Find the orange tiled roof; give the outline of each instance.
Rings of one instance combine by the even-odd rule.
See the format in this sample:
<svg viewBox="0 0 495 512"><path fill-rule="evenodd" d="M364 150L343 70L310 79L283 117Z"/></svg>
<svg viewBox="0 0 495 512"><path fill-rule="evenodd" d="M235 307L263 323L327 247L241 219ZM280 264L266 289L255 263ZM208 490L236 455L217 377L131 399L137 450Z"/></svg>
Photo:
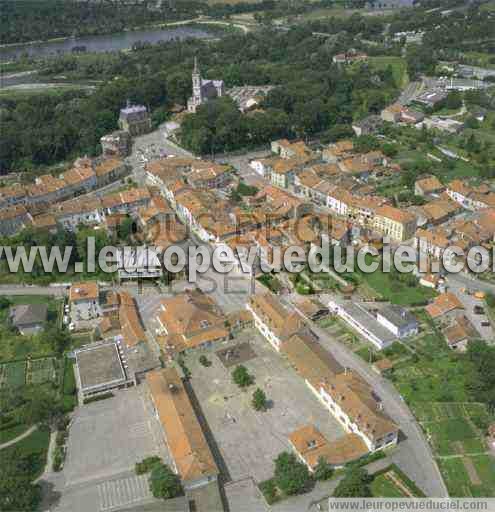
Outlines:
<svg viewBox="0 0 495 512"><path fill-rule="evenodd" d="M464 307L460 300L451 292L447 292L440 295L434 299L434 301L425 308L426 312L433 318L437 318L447 313L456 309L464 309Z"/></svg>
<svg viewBox="0 0 495 512"><path fill-rule="evenodd" d="M219 472L207 442L183 384L176 370L172 368L160 369L146 373L146 378L154 404L163 427L165 434L168 448L177 468L181 480L187 482L201 479L210 476L216 476Z"/></svg>
<svg viewBox="0 0 495 512"><path fill-rule="evenodd" d="M71 302L79 300L97 300L99 296L99 289L98 285L96 281L86 281L88 282L73 283L70 288L69 295L69 301Z"/></svg>

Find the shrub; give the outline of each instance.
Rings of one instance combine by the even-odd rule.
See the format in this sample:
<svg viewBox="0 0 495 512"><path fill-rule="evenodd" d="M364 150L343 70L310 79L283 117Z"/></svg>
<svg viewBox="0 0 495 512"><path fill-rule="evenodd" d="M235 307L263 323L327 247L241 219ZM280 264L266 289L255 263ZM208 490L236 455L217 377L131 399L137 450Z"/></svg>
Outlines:
<svg viewBox="0 0 495 512"><path fill-rule="evenodd" d="M169 499L177 496L182 493L182 489L179 477L174 473L171 470L168 466L161 464L155 464L152 469L149 480L150 490L155 498Z"/></svg>
<svg viewBox="0 0 495 512"><path fill-rule="evenodd" d="M265 498L266 502L270 505L276 501L277 497L277 490L276 485L273 479L269 479L259 484L259 487Z"/></svg>
<svg viewBox="0 0 495 512"><path fill-rule="evenodd" d="M201 355L199 359L199 361L202 366L207 367L211 366L212 363L211 362L205 355Z"/></svg>
<svg viewBox="0 0 495 512"><path fill-rule="evenodd" d="M299 462L293 453L284 452L279 455L275 461L275 480L277 487L281 489L285 494L290 495L299 494L304 492L308 489L311 479L307 466L301 462Z"/></svg>
<svg viewBox="0 0 495 512"><path fill-rule="evenodd" d="M84 399L83 404L87 404L98 401L107 399L112 397L115 395L111 392L108 392L90 397Z"/></svg>
<svg viewBox="0 0 495 512"><path fill-rule="evenodd" d="M239 364L232 373L233 380L238 386L242 388L247 387L253 383L254 379L248 372L245 366Z"/></svg>
<svg viewBox="0 0 495 512"><path fill-rule="evenodd" d="M161 464L161 460L160 457L156 456L152 456L144 459L142 461L135 464L135 471L137 475L139 475L147 473L151 471L155 465L160 464Z"/></svg>

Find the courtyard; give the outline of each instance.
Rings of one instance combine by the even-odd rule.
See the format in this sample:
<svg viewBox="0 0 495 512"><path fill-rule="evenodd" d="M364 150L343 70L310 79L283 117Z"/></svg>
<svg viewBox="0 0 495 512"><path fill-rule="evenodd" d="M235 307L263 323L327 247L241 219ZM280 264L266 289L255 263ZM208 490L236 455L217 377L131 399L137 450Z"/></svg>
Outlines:
<svg viewBox="0 0 495 512"><path fill-rule="evenodd" d="M227 480L236 481L251 476L257 483L273 476L274 466L273 461L283 451L290 451L287 435L304 424L312 423L331 441L344 435L343 429L312 393L303 381L290 366L283 356L275 352L268 343L255 330L245 330L234 341L190 354L184 358L184 363L191 372L191 386L206 421L209 437L213 439L212 448L220 458L219 464ZM244 391L232 382L231 373L234 367L227 368L219 357L225 355L225 349L232 345L242 345L242 354L250 357L242 357L243 364L256 381ZM269 404L267 412L258 412L253 409L251 403L253 391L259 387L265 391ZM198 360L201 355L205 355L212 365L204 367ZM249 342L249 351L245 346Z"/></svg>
<svg viewBox="0 0 495 512"><path fill-rule="evenodd" d="M151 404L144 395L145 385L116 392L113 397L86 405L77 410L70 428L68 454L64 469L64 475L68 486L95 479L109 478L123 472L134 469L134 464L147 456L160 455L168 462L169 458L161 432L161 426L152 411Z"/></svg>

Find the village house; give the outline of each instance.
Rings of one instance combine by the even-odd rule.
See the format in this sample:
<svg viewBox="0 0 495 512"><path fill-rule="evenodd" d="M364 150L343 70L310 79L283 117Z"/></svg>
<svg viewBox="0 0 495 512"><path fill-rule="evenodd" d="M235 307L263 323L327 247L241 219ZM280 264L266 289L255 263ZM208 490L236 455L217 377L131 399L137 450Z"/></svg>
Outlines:
<svg viewBox="0 0 495 512"><path fill-rule="evenodd" d="M289 443L300 460L307 466L309 471L313 474L321 458L334 468L342 468L347 464L360 458L368 453L368 448L358 434L348 434L339 438L333 442L329 442L314 425L308 424L290 433L288 436Z"/></svg>
<svg viewBox="0 0 495 512"><path fill-rule="evenodd" d="M139 209L140 208L148 205L151 200L151 196L149 190L143 187L144 188L134 188L120 192L115 193L105 196L101 199L102 206L106 215L118 213L131 214L136 214Z"/></svg>
<svg viewBox="0 0 495 512"><path fill-rule="evenodd" d="M360 52L352 48L347 51L343 53L337 54L333 56L332 61L335 64L341 64L346 65L351 64L357 62L365 62L368 58L367 54Z"/></svg>
<svg viewBox="0 0 495 512"><path fill-rule="evenodd" d="M225 341L229 338L229 331L226 325L223 313L213 298L198 289L194 289L161 301L156 318L159 325L158 341L164 353L171 358L183 352L187 352L195 349L209 347L214 343Z"/></svg>
<svg viewBox="0 0 495 512"><path fill-rule="evenodd" d="M9 308L9 319L13 327L17 329L21 335L33 335L39 333L44 329L48 314L48 308L47 304L18 304Z"/></svg>
<svg viewBox="0 0 495 512"><path fill-rule="evenodd" d="M458 203L450 199L449 195L443 194L441 198L433 200L426 204L417 208L418 214L418 225L421 226L427 225L428 226L436 226L445 222L463 211L462 206Z"/></svg>
<svg viewBox="0 0 495 512"><path fill-rule="evenodd" d="M119 302L118 317L123 341L128 348L132 348L141 343L146 343L146 336L137 305L133 297L127 292L119 292Z"/></svg>
<svg viewBox="0 0 495 512"><path fill-rule="evenodd" d="M251 296L246 306L253 316L255 326L273 347L276 351L280 352L284 342L293 334L300 330L304 326L304 322L301 316L296 313L292 313L287 310L273 294L267 292L263 294L256 294Z"/></svg>
<svg viewBox="0 0 495 512"><path fill-rule="evenodd" d="M116 157L121 158L128 156L131 151L131 136L127 131L119 130L105 135L100 138L100 141L103 155L108 158Z"/></svg>
<svg viewBox="0 0 495 512"><path fill-rule="evenodd" d="M3 236L12 236L26 227L31 224L32 218L25 207L22 205L16 205L0 210L0 234Z"/></svg>
<svg viewBox="0 0 495 512"><path fill-rule="evenodd" d="M146 378L155 413L161 424L167 448L171 456L171 461L173 469L180 477L183 488L186 490L199 488L217 480L219 472L202 429L181 378L174 368L163 368L146 373Z"/></svg>
<svg viewBox="0 0 495 512"><path fill-rule="evenodd" d="M319 389L319 397L326 406L348 433L359 435L364 442L369 451L373 452L396 444L398 440L398 428L383 410L383 403L363 378L353 371L347 370L334 376L321 383Z"/></svg>
<svg viewBox="0 0 495 512"><path fill-rule="evenodd" d="M415 216L408 212L407 212L388 205L379 207L376 209L373 221L373 229L385 236L389 236L394 242L402 242L408 240L413 237L416 229L416 220Z"/></svg>
<svg viewBox="0 0 495 512"><path fill-rule="evenodd" d="M54 215L50 214L51 213L46 213L32 217L32 224L33 228L47 231L52 234L56 233L58 229L57 220Z"/></svg>
<svg viewBox="0 0 495 512"><path fill-rule="evenodd" d="M97 281L86 281L88 282L73 283L69 290L69 301L71 317L73 322L84 320L89 320L97 318L101 312L99 302L99 287Z"/></svg>
<svg viewBox="0 0 495 512"><path fill-rule="evenodd" d="M282 140L271 141L271 151L282 158L286 159L295 158L303 158L308 160L314 160L316 157L315 153L302 141L294 142L290 142L286 139L280 139Z"/></svg>
<svg viewBox="0 0 495 512"><path fill-rule="evenodd" d="M99 188L124 178L130 175L132 169L130 165L126 163L122 160L116 157L102 159L96 162L94 168L96 176L96 186Z"/></svg>
<svg viewBox="0 0 495 512"><path fill-rule="evenodd" d="M495 208L495 193L486 185L481 185L477 187L472 187L460 180L456 179L447 185L446 193L455 201L465 208L474 211L485 208Z"/></svg>
<svg viewBox="0 0 495 512"><path fill-rule="evenodd" d="M216 164L212 162L201 162L201 165L193 164L190 171L186 174L187 182L195 188L206 189L223 188L231 179L231 168L227 165Z"/></svg>
<svg viewBox="0 0 495 512"><path fill-rule="evenodd" d="M332 144L323 150L322 154L322 158L324 162L329 163L336 163L340 160L353 156L353 142L350 140L342 140Z"/></svg>
<svg viewBox="0 0 495 512"><path fill-rule="evenodd" d="M353 123L352 128L356 136L368 135L373 134L379 130L383 124L381 117L373 114Z"/></svg>
<svg viewBox="0 0 495 512"><path fill-rule="evenodd" d="M26 191L25 187L19 184L14 184L14 185L2 187L0 189L0 208L2 209L6 208L20 204L25 204L27 199L26 195Z"/></svg>
<svg viewBox="0 0 495 512"><path fill-rule="evenodd" d="M59 201L70 197L70 192L67 188L66 182L62 179L54 177L50 175L43 175L35 178L35 183L27 186L27 202L32 205L49 206Z"/></svg>
<svg viewBox="0 0 495 512"><path fill-rule="evenodd" d="M103 213L101 200L97 198L77 198L55 205L52 211L56 218L58 223L65 229L69 231L76 231L80 225L98 225L104 221L105 217Z"/></svg>
<svg viewBox="0 0 495 512"><path fill-rule="evenodd" d="M442 332L445 338L447 345L452 349L461 352L465 352L467 349L467 345L469 341L479 337L479 334L469 319L463 314L458 314L453 320L451 324L443 328Z"/></svg>
<svg viewBox="0 0 495 512"><path fill-rule="evenodd" d="M436 297L433 302L426 306L425 310L433 320L440 319L445 320L455 318L458 314L464 310L464 306L454 293L450 292L445 292Z"/></svg>
<svg viewBox="0 0 495 512"><path fill-rule="evenodd" d="M65 182L64 197L73 197L81 194L85 194L96 188L96 175L90 159L84 158L76 160L73 167L59 176L59 178Z"/></svg>
<svg viewBox="0 0 495 512"><path fill-rule="evenodd" d="M431 196L436 196L445 190L445 186L439 181L437 177L433 176L428 176L417 180L416 179L414 191L415 195L426 197Z"/></svg>

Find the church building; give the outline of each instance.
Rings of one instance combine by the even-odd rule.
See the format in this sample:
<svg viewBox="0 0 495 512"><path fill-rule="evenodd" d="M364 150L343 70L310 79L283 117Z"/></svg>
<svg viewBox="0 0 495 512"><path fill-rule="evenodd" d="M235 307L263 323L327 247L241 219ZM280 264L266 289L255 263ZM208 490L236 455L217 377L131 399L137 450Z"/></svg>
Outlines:
<svg viewBox="0 0 495 512"><path fill-rule="evenodd" d="M192 82L193 94L189 99L187 105L187 109L189 113L195 113L198 107L209 100L223 96L225 93L224 84L223 80L209 80L201 78L200 72L198 66L196 56L194 62L194 68L192 74Z"/></svg>

